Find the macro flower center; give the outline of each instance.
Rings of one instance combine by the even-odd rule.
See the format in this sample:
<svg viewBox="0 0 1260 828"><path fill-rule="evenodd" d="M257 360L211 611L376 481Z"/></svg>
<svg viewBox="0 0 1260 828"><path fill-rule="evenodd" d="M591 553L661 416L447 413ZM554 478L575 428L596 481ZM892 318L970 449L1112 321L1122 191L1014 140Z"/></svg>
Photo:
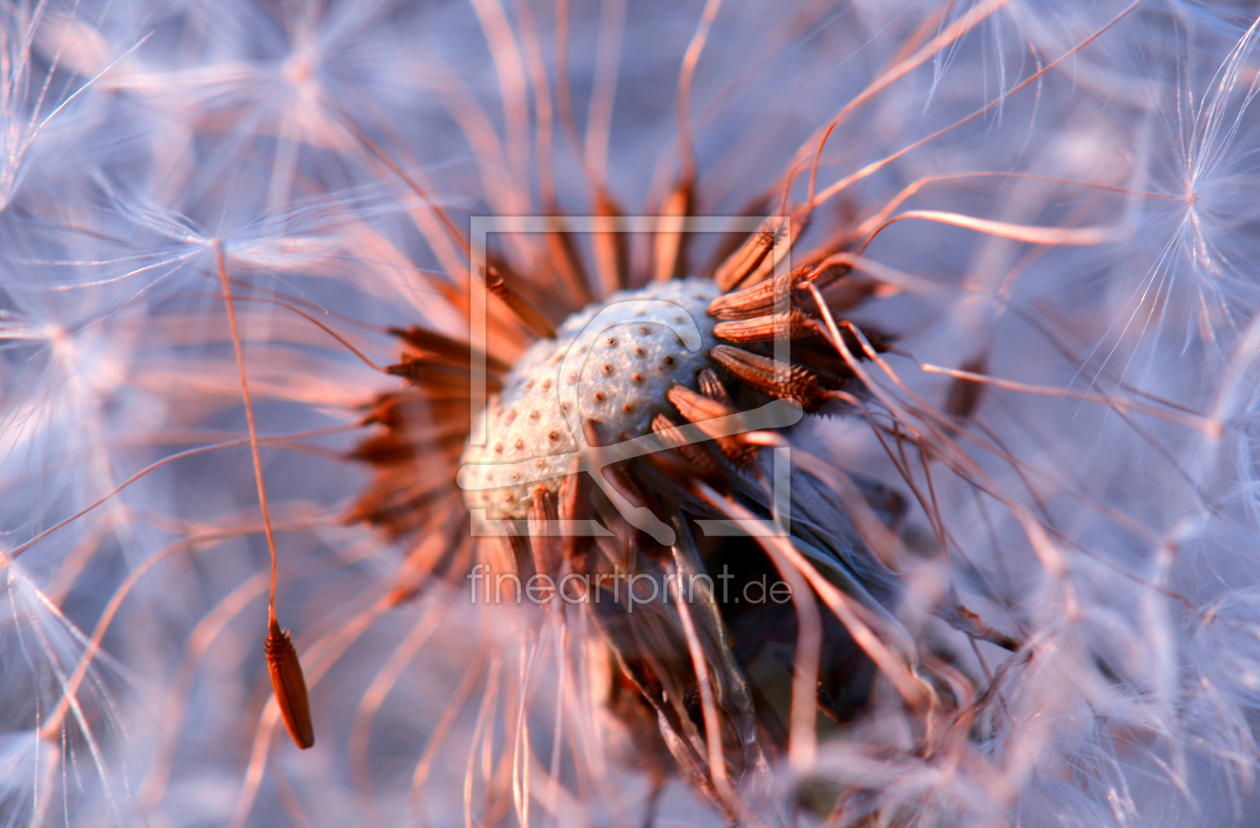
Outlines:
<svg viewBox="0 0 1260 828"><path fill-rule="evenodd" d="M555 338L536 341L507 373L501 393L492 399L473 426L460 463L466 467L460 479L468 509L484 509L487 519L526 519L533 492L540 486L555 494L584 444L583 423L594 421L608 440L628 440L650 433L653 418L671 408L666 393L677 383L694 389L698 371L713 366L708 352L717 343L713 332L716 321L708 314L708 306L722 291L712 280L693 278L649 285L637 290L619 292L570 316L557 330ZM472 444L480 436L485 444Z"/></svg>

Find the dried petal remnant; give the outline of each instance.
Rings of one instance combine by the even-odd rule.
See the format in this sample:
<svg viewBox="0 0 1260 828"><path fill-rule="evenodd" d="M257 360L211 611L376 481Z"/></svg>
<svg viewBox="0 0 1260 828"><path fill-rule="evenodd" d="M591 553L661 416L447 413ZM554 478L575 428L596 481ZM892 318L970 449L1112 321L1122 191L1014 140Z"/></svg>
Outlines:
<svg viewBox="0 0 1260 828"><path fill-rule="evenodd" d="M270 622L269 633L264 645L264 650L274 692L286 727L295 744L303 750L314 746L315 739L309 708L306 686L298 657L288 632L282 630L274 619Z"/></svg>

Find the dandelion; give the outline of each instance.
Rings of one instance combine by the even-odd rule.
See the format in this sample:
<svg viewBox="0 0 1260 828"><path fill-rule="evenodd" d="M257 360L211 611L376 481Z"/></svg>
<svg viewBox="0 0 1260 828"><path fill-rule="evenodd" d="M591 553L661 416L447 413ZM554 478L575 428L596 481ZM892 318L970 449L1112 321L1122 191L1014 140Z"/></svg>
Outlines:
<svg viewBox="0 0 1260 828"><path fill-rule="evenodd" d="M785 824L1235 824L1254 811L1256 664L1255 351L1252 178L1256 20L1245 11L1193 2L689 4L662 10L621 2L274 5L44 2L0 10L0 247L4 509L0 809L7 824Z"/></svg>

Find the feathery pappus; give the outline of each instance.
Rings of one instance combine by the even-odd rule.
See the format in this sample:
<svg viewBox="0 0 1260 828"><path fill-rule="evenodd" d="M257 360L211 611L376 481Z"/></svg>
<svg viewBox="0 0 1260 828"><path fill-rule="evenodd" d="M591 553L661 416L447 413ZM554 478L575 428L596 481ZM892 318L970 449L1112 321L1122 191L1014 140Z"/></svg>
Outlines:
<svg viewBox="0 0 1260 828"><path fill-rule="evenodd" d="M17 0L0 11L0 315L6 608L0 632L0 824L866 825L1231 825L1254 819L1260 620L1255 428L1258 334L1253 101L1260 79L1253 12L1194 0L1078 4L1021 0L668 4L599 0L174 4Z"/></svg>

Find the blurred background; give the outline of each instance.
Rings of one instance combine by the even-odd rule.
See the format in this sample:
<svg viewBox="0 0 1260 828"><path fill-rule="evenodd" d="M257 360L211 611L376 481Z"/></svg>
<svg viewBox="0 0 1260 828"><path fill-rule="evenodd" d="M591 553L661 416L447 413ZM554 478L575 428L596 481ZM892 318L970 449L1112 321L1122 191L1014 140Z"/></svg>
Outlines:
<svg viewBox="0 0 1260 828"><path fill-rule="evenodd" d="M883 720L836 729L822 744L809 783L863 802L844 814L811 805L788 769L771 768L762 784L766 824L997 825L1229 825L1255 819L1256 718L1260 677L1260 512L1257 508L1260 252L1255 10L1248 3L863 0L789 3L544 0L269 2L7 0L0 8L0 545L6 580L0 615L0 825L274 825L515 823L520 811L480 805L493 738L477 739L496 704L481 666L492 650L504 672L527 632L516 617L468 605L460 585L429 584L416 599L386 607L427 538L392 539L346 519L370 478L352 459L371 400L401 383L373 368L399 356L389 328L416 325L467 336L456 288L469 265L433 207L464 229L472 215L589 214L612 202L627 216L659 211L687 166L679 135L680 78L694 147L697 215L766 215L785 197L820 200L803 245L845 233L880 289L854 318L898 337L877 395L893 419L936 442L931 456L887 446L860 417L813 418L791 436L839 468L878 480L906 498L903 624L978 682L985 712L970 726L966 762L924 755ZM279 555L278 611L302 655L318 737L314 749L298 753L278 725L262 650L269 572L237 368L215 264L220 249L232 280ZM537 793L536 824L644 824L651 785L628 735L602 724L616 797L557 785ZM656 826L725 824L707 802L675 779L656 806ZM539 667L528 695L540 757L552 743L555 674ZM1013 655L939 618L960 604L1021 646ZM648 280L647 239L632 239L632 284ZM696 238L688 260L697 271L712 258L717 239ZM504 252L537 264L528 240L501 239ZM928 427L934 410L959 417L953 429ZM833 118L812 186L809 167Z"/></svg>

